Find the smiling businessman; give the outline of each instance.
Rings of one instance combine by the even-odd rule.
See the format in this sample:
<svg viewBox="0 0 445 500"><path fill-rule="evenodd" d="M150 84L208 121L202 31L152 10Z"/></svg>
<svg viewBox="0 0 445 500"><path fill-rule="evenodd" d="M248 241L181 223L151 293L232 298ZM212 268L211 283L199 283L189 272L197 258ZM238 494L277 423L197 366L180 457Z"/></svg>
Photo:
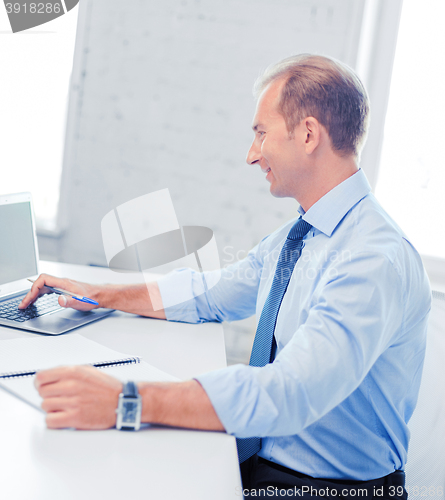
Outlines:
<svg viewBox="0 0 445 500"><path fill-rule="evenodd" d="M199 276L191 269L180 269L147 286L97 286L41 275L21 304L24 308L48 291L44 284L70 290L95 299L101 306L153 317L190 322L236 320L257 314L258 324L249 366L240 364L198 376L195 380L175 383L144 383L125 389L142 398L141 421L200 429L225 431L236 436L245 497L275 492L280 498L284 487L291 498L296 491L310 497L326 496L326 487L334 495L352 496L364 488L372 499L376 490L385 492L377 498L408 498L403 487L409 437L407 424L416 405L424 357L427 319L430 307L430 287L419 256L407 237L377 202L359 165L359 155L365 141L369 118L369 103L364 87L350 68L330 58L305 54L286 59L270 67L255 85L257 107L253 123L254 139L246 160L266 174L272 196L293 198L299 203L299 216L263 239L244 259L223 270L220 283L188 303L154 312L149 296L166 301L179 282L193 288ZM38 373L36 380L50 428L106 429L116 425L116 410L122 383L92 367L62 367ZM92 307L61 296L61 305L85 310Z"/></svg>

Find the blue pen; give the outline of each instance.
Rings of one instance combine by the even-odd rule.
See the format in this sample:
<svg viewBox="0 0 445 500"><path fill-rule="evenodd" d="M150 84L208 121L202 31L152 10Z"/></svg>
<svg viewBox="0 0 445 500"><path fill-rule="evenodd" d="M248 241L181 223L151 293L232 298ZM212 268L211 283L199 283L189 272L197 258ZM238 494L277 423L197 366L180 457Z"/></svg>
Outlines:
<svg viewBox="0 0 445 500"><path fill-rule="evenodd" d="M81 297L80 295L74 294L65 290L45 285L45 287L49 289L53 292L60 295L66 295L72 297L78 301L94 305L98 305L100 304L92 299L85 297ZM28 282L29 281L33 283L36 281L28 278Z"/></svg>

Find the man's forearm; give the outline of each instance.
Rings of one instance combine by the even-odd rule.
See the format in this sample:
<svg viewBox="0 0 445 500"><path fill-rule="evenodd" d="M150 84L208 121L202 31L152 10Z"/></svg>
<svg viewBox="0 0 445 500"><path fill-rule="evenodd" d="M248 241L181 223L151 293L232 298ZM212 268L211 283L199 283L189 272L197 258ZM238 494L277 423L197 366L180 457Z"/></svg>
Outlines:
<svg viewBox="0 0 445 500"><path fill-rule="evenodd" d="M96 368L78 365L69 367L60 367L38 372L35 378L35 385L43 400L42 409L47 412L46 422L49 428L107 429L116 425L116 411L119 395L122 390L122 382ZM142 422L196 429L225 431L205 391L196 380L182 382L154 383L142 382L138 383L138 389L142 399Z"/></svg>
<svg viewBox="0 0 445 500"><path fill-rule="evenodd" d="M156 281L148 284L122 285L104 285L96 288L93 298L99 302L100 306L111 309L115 309L144 316L161 319L166 319L159 288Z"/></svg>
<svg viewBox="0 0 445 500"><path fill-rule="evenodd" d="M138 383L138 389L142 399L142 422L189 428L194 429L222 431L225 430L212 405L206 393L199 383L195 379L190 381L175 383L148 383L144 382Z"/></svg>

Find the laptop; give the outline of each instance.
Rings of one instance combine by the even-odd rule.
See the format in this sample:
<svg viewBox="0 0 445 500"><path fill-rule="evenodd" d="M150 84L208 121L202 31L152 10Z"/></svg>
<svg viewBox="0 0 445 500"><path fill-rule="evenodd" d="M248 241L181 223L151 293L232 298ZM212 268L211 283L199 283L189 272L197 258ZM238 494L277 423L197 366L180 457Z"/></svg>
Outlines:
<svg viewBox="0 0 445 500"><path fill-rule="evenodd" d="M29 292L31 285L27 278L36 279L39 274L39 259L31 193L19 193L0 196L0 326L6 326L41 334L56 335L64 333L107 316L114 311L107 309L97 309L85 312L59 307L57 294L48 294L41 297L31 306L22 311L17 309L23 297Z"/></svg>

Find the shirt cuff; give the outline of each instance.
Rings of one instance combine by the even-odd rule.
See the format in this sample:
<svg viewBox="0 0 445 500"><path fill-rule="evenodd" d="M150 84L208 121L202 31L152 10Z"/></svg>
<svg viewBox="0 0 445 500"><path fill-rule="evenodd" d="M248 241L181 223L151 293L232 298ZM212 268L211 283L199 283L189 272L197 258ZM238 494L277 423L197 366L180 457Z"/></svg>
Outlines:
<svg viewBox="0 0 445 500"><path fill-rule="evenodd" d="M278 416L278 411L266 391L261 390L258 378L264 371L266 367L256 367L238 364L226 368L202 374L195 378L202 386L210 400L226 432L240 438L253 437L265 437L270 431L271 426Z"/></svg>

